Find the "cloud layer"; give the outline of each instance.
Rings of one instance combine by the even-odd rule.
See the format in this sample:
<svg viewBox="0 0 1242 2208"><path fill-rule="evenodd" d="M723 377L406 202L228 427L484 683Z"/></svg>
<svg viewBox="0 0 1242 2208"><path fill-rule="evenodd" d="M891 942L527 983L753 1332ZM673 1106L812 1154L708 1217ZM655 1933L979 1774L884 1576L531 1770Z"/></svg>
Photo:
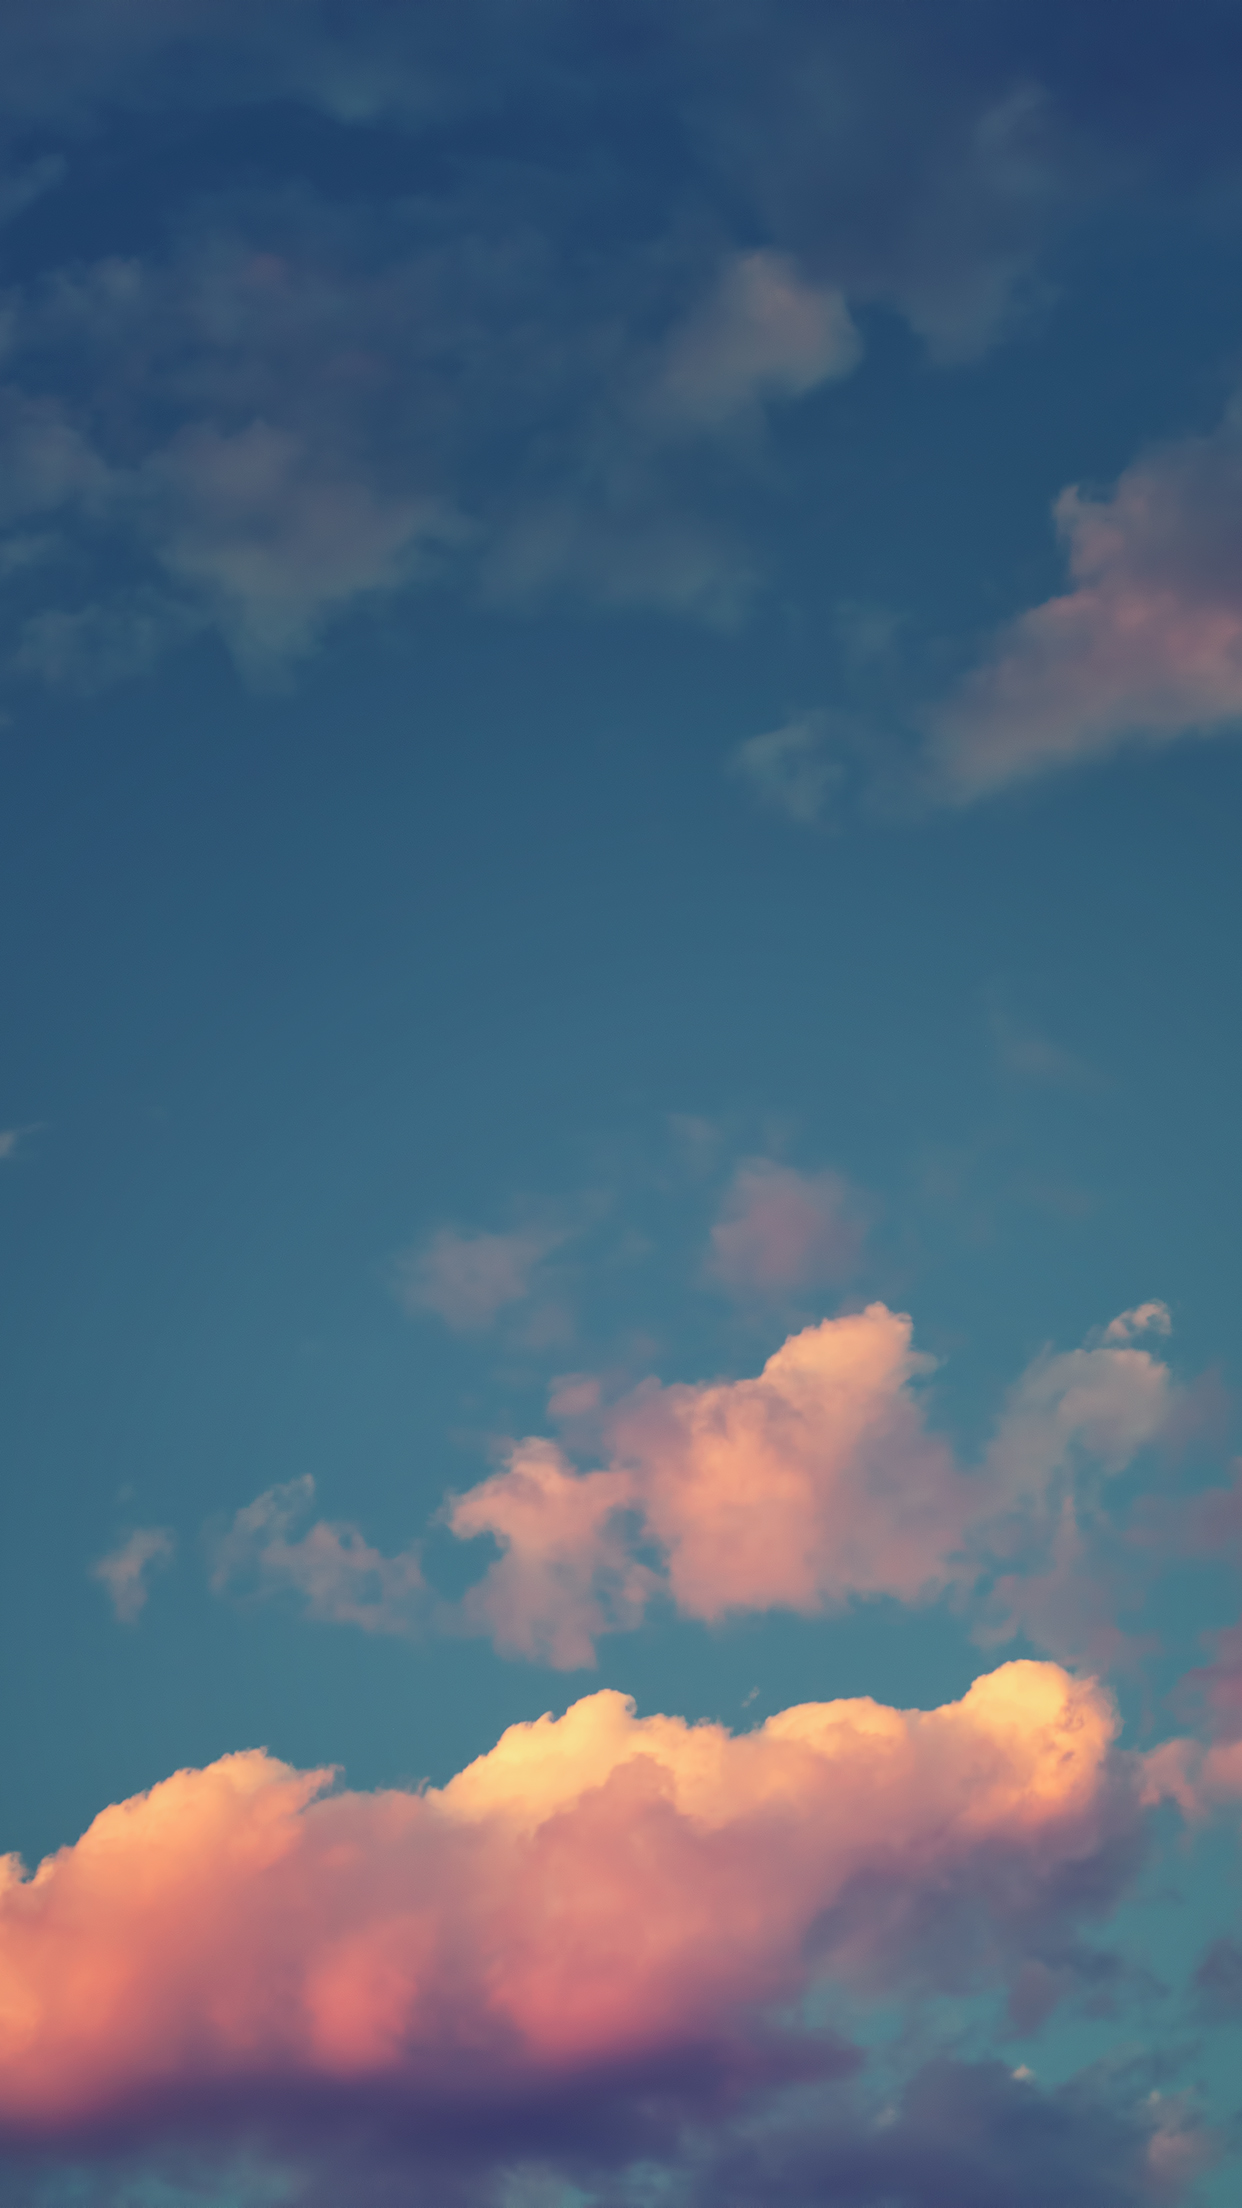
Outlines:
<svg viewBox="0 0 1242 2208"><path fill-rule="evenodd" d="M784 498L765 456L765 424L853 373L864 352L860 318L877 305L899 316L941 363L979 355L1041 296L1041 263L1067 225L1114 187L1152 169L1180 189L1179 99L1206 99L1216 81L1200 36L1174 58L1162 26L1158 73L1138 65L1090 124L1075 91L1083 34L1048 9L1006 30L963 6L958 37L893 0L864 11L783 0L767 7L620 9L603 26L555 0L515 14L496 0L405 10L293 0L267 9L63 0L48 12L12 11L0 29L0 138L7 117L15 148L0 207L14 237L69 239L61 260L19 255L3 301L5 529L0 562L14 593L8 656L23 674L86 688L143 670L165 649L212 629L255 677L279 672L342 615L447 579L502 600L557 593L729 621L762 580L765 503ZM794 723L742 760L774 798L803 817L819 807L824 764ZM93 159L122 143L140 209L126 208L114 248L99 251ZM152 116L182 113L196 145L223 144L224 188L209 160L172 193ZM1223 128L1200 152L1207 169L1232 165L1237 131ZM963 723L952 757L964 785L974 773ZM150 219L148 155L163 181L158 223ZM27 152L32 123L51 144Z"/></svg>

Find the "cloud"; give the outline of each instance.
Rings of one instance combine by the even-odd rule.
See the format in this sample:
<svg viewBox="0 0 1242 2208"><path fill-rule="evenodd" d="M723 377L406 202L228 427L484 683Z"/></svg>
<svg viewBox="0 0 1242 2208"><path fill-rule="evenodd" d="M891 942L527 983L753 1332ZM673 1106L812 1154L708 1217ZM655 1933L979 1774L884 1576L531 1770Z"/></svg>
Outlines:
<svg viewBox="0 0 1242 2208"><path fill-rule="evenodd" d="M150 1578L172 1561L176 1544L171 1531L162 1528L137 1528L116 1548L91 1566L91 1576L105 1587L119 1622L128 1624L136 1622L148 1599Z"/></svg>
<svg viewBox="0 0 1242 2208"><path fill-rule="evenodd" d="M756 2200L786 2208L959 2208L1043 2208L1053 2198L1065 2208L1137 2208L1137 2204L1182 2198L1185 2186L1217 2157L1219 2145L1190 2109L1154 2092L1141 2096L1130 2076L1113 2083L1090 2073L1051 2090L1041 2087L1024 2067L1012 2071L1000 2061L967 2062L940 2056L920 2066L880 2109L856 2092L816 2119L742 2123L708 2144L692 2166L692 2208L749 2208Z"/></svg>
<svg viewBox="0 0 1242 2208"><path fill-rule="evenodd" d="M1067 1091L1089 1092L1099 1088L1101 1078L1088 1063L1028 1023L1016 1019L1000 1005L994 1005L990 1012L990 1024L998 1059L1005 1073L1018 1080Z"/></svg>
<svg viewBox="0 0 1242 2208"><path fill-rule="evenodd" d="M1043 1492L1051 1478L1084 1453L1109 1472L1120 1470L1162 1429L1172 1408L1173 1394L1168 1368L1146 1350L1115 1346L1119 1339L1129 1342L1130 1332L1119 1336L1113 1329L1131 1326L1139 1314L1127 1313L1104 1330L1102 1346L1057 1353L1046 1351L1035 1359L1009 1397L988 1453L987 1466L1000 1492L1015 1501ZM1165 1311L1163 1305L1151 1305L1145 1311Z"/></svg>
<svg viewBox="0 0 1242 2208"><path fill-rule="evenodd" d="M798 1288L840 1282L854 1271L862 1248L863 1228L852 1194L841 1177L829 1171L809 1175L760 1157L743 1161L735 1171L712 1234L707 1276L737 1295L779 1295Z"/></svg>
<svg viewBox="0 0 1242 2208"><path fill-rule="evenodd" d="M797 397L851 372L861 357L861 340L840 292L807 282L790 257L767 249L735 255L727 262L710 296L671 332L653 403L673 420L704 428L718 427L766 400Z"/></svg>
<svg viewBox="0 0 1242 2208"><path fill-rule="evenodd" d="M930 764L941 795L953 802L968 802L1044 773L1109 755L1128 745L1160 746L1187 737L1233 732L1242 720L1242 403L1234 402L1219 430L1154 449L1126 469L1110 492L1091 497L1075 486L1063 491L1055 506L1058 533L1067 548L1072 588L1022 615L1000 632L988 654L930 718Z"/></svg>
<svg viewBox="0 0 1242 2208"><path fill-rule="evenodd" d="M64 258L6 291L5 372L21 431L0 469L19 507L57 519L57 546L28 577L14 643L23 674L89 683L140 672L152 653L214 628L248 674L263 678L314 647L332 621L436 583L508 600L551 594L720 622L738 618L769 572L772 523L795 490L765 456L765 419L848 375L859 357L858 316L876 304L900 316L942 363L978 355L1040 301L1047 247L1122 176L1169 164L1169 60L1161 47L1161 98L1143 110L1137 80L1094 120L1056 27L1013 33L934 35L908 7L815 10L793 0L711 16L677 5L644 26L642 67L556 0L516 16L498 0L406 10L282 0L263 10L197 0L65 0L49 15L10 9L0 24L0 115L36 123L49 149L16 173L11 203L53 189ZM320 116L312 135L265 133L263 163L232 168L229 189L172 181L154 247L90 258L91 143L123 142L139 166L153 153L161 111L193 112L202 144L231 148L271 101ZM740 771L802 820L821 809L831 772L807 717L744 746ZM407 147L421 181L398 192L376 184L383 148ZM1207 39L1177 63L1204 96ZM460 154L419 167L427 130Z"/></svg>
<svg viewBox="0 0 1242 2208"><path fill-rule="evenodd" d="M660 1583L655 1573L633 1556L633 1485L623 1470L576 1474L554 1443L533 1437L515 1447L503 1472L450 1501L446 1515L450 1530L462 1541L487 1533L501 1546L502 1557L463 1599L462 1620L468 1629L484 1632L502 1653L527 1657L561 1668L591 1666L595 1660L595 1644L601 1633L637 1627Z"/></svg>
<svg viewBox="0 0 1242 2208"><path fill-rule="evenodd" d="M643 1382L598 1417L607 1463L581 1472L557 1444L538 1436L513 1443L501 1470L443 1505L442 1519L460 1540L489 1536L500 1551L457 1606L437 1600L424 1583L417 1545L387 1560L352 1526L319 1522L294 1541L288 1530L314 1499L309 1477L272 1490L240 1512L213 1554L216 1592L298 1592L314 1618L403 1634L422 1626L486 1633L502 1651L569 1668L592 1663L600 1634L636 1628L652 1605L666 1603L684 1617L715 1624L736 1613L782 1609L812 1615L877 1595L919 1604L952 1590L965 1600L1005 1562L1024 1569L997 1584L991 1606L1060 1629L1067 1501L1086 1500L1163 1429L1175 1399L1168 1369L1148 1351L1109 1344L1036 1358L1008 1397L981 1465L963 1469L947 1439L929 1427L919 1386L935 1362L913 1349L911 1319L878 1303L792 1334L755 1376L699 1384ZM1035 1579L1051 1549L1050 1580Z"/></svg>
<svg viewBox="0 0 1242 2208"><path fill-rule="evenodd" d="M780 2076L839 2071L857 2061L830 2033L776 2028L773 2015L818 1982L874 1995L1013 1982L1049 1946L1071 1962L1075 1929L1121 1891L1140 1846L1140 1765L1115 1748L1116 1715L1097 1686L1027 1662L980 1678L962 1701L928 1712L890 1710L868 1700L799 1706L736 1739L718 1725L636 1717L627 1698L608 1691L509 1732L442 1789L368 1794L328 1791L330 1773L296 1771L257 1750L229 1756L103 1812L79 1842L45 1861L33 1881L8 1857L0 1890L0 2136L11 2149L204 2137L220 2145L287 2132L356 2144L378 2134L412 2152L458 2142L480 2160L528 2157L607 2136L609 2109L618 2160L653 2099L684 2110Z"/></svg>
<svg viewBox="0 0 1242 2208"><path fill-rule="evenodd" d="M821 710L799 714L779 727L740 742L728 755L726 771L748 782L760 801L770 810L782 813L800 825L811 826L822 816L829 796L841 777L840 764L827 754L826 744L831 725L829 715Z"/></svg>
<svg viewBox="0 0 1242 2208"><path fill-rule="evenodd" d="M1158 1300L1150 1300L1120 1314L1109 1323L1103 1331L1102 1340L1108 1344L1127 1344L1145 1333L1153 1333L1166 1337L1172 1333L1172 1318L1167 1304Z"/></svg>
<svg viewBox="0 0 1242 2208"><path fill-rule="evenodd" d="M255 419L229 434L207 421L188 426L147 462L144 485L161 515L154 528L164 563L174 578L196 589L219 609L219 620L244 664L258 669L306 652L323 620L337 607L395 587L463 536L464 524L433 496L395 495L346 471L302 435Z"/></svg>
<svg viewBox="0 0 1242 2208"><path fill-rule="evenodd" d="M510 1233L466 1232L446 1226L398 1262L397 1289L400 1300L410 1312L432 1311L454 1329L463 1332L481 1331L491 1325L503 1309L526 1300L532 1293L533 1277L542 1260L567 1238L565 1230L529 1229Z"/></svg>
<svg viewBox="0 0 1242 2208"><path fill-rule="evenodd" d="M430 1606L417 1545L394 1557L386 1557L368 1545L355 1527L318 1520L296 1539L289 1535L314 1504L315 1480L308 1474L265 1492L238 1512L226 1532L210 1541L212 1592L234 1596L294 1593L304 1602L306 1616L318 1622L353 1625L373 1634L405 1636L419 1630Z"/></svg>
<svg viewBox="0 0 1242 2208"><path fill-rule="evenodd" d="M1010 1394L980 1469L962 1470L948 1442L927 1427L917 1385L934 1362L913 1350L911 1320L875 1304L792 1335L754 1378L697 1385L646 1383L615 1405L605 1421L609 1469L581 1475L546 1441L517 1444L507 1467L451 1506L448 1524L461 1535L490 1532L504 1551L469 1596L469 1619L512 1649L560 1663L585 1661L590 1637L637 1622L645 1600L663 1593L682 1615L713 1623L739 1611L783 1608L810 1614L874 1595L915 1603L974 1585L1002 1553L1038 1558L1056 1538L1065 1483L1120 1469L1162 1428L1174 1400L1167 1368L1143 1350L1102 1347L1040 1356Z"/></svg>

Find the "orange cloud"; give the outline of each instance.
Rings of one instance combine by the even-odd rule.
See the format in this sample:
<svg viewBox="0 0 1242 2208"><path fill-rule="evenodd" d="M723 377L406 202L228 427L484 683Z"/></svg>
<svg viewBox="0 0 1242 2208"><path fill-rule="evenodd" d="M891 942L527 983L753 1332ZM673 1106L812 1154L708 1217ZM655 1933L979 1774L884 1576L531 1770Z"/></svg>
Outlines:
<svg viewBox="0 0 1242 2208"><path fill-rule="evenodd" d="M522 2085L632 2076L634 2065L681 2050L746 2044L771 2010L825 1977L870 1989L917 1982L958 1985L1016 1964L1041 1925L1109 1900L1123 1875L1140 1814L1131 1761L1114 1747L1115 1714L1105 1693L1049 1664L1014 1663L978 1680L962 1701L923 1714L856 1700L790 1708L749 1736L666 1717L637 1718L628 1699L608 1691L510 1731L441 1790L329 1793L329 1772L299 1773L258 1750L229 1756L102 1812L82 1838L26 1877L11 1856L0 1874L0 2130L12 2143L64 2140L104 2125L140 2132L244 2120L313 2089L320 2113L396 2102L407 2125L437 2100L484 2108ZM927 1925L957 1925L953 1938L928 1938Z"/></svg>
<svg viewBox="0 0 1242 2208"><path fill-rule="evenodd" d="M1242 528L1242 404L1235 400L1217 431L1150 450L1124 471L1111 491L1097 499L1071 485L1056 500L1055 522L1068 554L1072 588L1023 614L1000 631L992 651L932 716L932 759L942 796L963 803L1047 771L1110 754L1129 742L1154 747L1191 734L1207 735L1234 730L1242 718Z"/></svg>
<svg viewBox="0 0 1242 2208"><path fill-rule="evenodd" d="M597 1634L635 1624L660 1590L685 1615L711 1622L737 1611L784 1608L808 1614L876 1594L912 1602L976 1581L994 1535L1016 1513L1040 1508L1082 1455L1111 1471L1128 1462L1168 1416L1172 1393L1167 1368L1146 1351L1107 1345L1037 1358L1009 1397L983 1466L964 1472L947 1441L927 1428L916 1384L935 1362L913 1350L910 1319L877 1302L862 1312L824 1321L790 1337L755 1377L695 1385L646 1383L616 1406L607 1423L609 1468L580 1475L550 1442L517 1444L506 1469L450 1505L449 1525L462 1538L490 1532L504 1551L467 1598L467 1621L506 1648L564 1665L592 1661Z"/></svg>

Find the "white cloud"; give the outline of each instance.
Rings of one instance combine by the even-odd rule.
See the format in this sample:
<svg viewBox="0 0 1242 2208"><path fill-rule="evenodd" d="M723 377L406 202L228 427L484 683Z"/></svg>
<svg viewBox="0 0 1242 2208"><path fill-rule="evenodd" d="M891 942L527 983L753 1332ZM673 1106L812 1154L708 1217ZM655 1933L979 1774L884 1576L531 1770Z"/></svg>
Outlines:
<svg viewBox="0 0 1242 2208"><path fill-rule="evenodd" d="M1151 747L1242 729L1242 403L1238 400L1214 433L1164 445L1137 459L1102 496L1069 486L1055 502L1056 525L1067 552L1071 588L1009 622L953 693L928 716L931 771L940 798L962 804L1048 772L1109 756L1127 745Z"/></svg>

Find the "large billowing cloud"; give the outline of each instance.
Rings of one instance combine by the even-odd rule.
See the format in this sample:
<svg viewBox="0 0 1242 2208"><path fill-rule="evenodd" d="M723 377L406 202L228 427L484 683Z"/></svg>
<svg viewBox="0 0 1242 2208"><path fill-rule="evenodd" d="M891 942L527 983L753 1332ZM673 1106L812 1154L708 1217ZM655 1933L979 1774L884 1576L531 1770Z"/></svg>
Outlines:
<svg viewBox="0 0 1242 2208"><path fill-rule="evenodd" d="M655 1603L708 1623L745 1611L820 1612L875 1595L912 1603L974 1589L1002 1558L1014 1564L1054 1543L1068 1503L1126 1465L1162 1429L1174 1400L1168 1367L1133 1336L1168 1319L1158 1303L1124 1315L1095 1346L1038 1358L1008 1395L982 1463L968 1469L928 1421L922 1385L935 1363L913 1348L911 1319L879 1303L792 1334L755 1376L695 1384L647 1381L620 1399L603 1418L606 1463L584 1471L545 1436L514 1443L501 1470L446 1503L444 1519L460 1540L489 1535L502 1551L456 1606L436 1601L423 1580L418 1547L384 1559L354 1527L319 1522L295 1537L291 1529L314 1495L309 1478L271 1491L240 1512L214 1554L216 1590L300 1591L312 1617L403 1634L426 1626L485 1633L501 1651L568 1668L593 1664L600 1634L635 1628ZM1024 1620L1047 1647L1061 1647L1056 1582ZM1011 1574L994 1600L1012 1620L1022 1616L1022 1580ZM788 1252L783 1211L772 1230L782 1259ZM758 1235L749 1207L738 1214L740 1230Z"/></svg>
<svg viewBox="0 0 1242 2208"><path fill-rule="evenodd" d="M1068 551L1071 590L1023 614L999 634L989 655L939 710L933 728L933 762L943 792L956 801L970 800L1044 773L1104 756L1128 744L1159 746L1187 736L1219 734L1242 725L1242 410L1235 404L1216 433L1160 447L1134 462L1105 496L1090 496L1071 486L1056 502L1057 527Z"/></svg>
<svg viewBox="0 0 1242 2208"><path fill-rule="evenodd" d="M1050 1664L1018 1663L979 1679L962 1701L923 1714L857 1701L794 1707L745 1737L667 1717L637 1718L628 1700L609 1691L509 1732L441 1790L333 1794L327 1772L300 1773L258 1751L228 1756L110 1809L28 1880L10 1857L0 1897L0 2132L9 2148L255 2133L266 2123L382 2131L415 2143L455 2135L554 2141L584 2108L626 2104L662 2088L672 2102L854 2061L832 2034L801 2027L791 2006L817 1981L869 1992L1011 1982L1021 2000L1031 1971L1055 1988L1073 1978L1073 1925L1117 1894L1138 1845L1140 1771L1117 1747L1109 1698Z"/></svg>

